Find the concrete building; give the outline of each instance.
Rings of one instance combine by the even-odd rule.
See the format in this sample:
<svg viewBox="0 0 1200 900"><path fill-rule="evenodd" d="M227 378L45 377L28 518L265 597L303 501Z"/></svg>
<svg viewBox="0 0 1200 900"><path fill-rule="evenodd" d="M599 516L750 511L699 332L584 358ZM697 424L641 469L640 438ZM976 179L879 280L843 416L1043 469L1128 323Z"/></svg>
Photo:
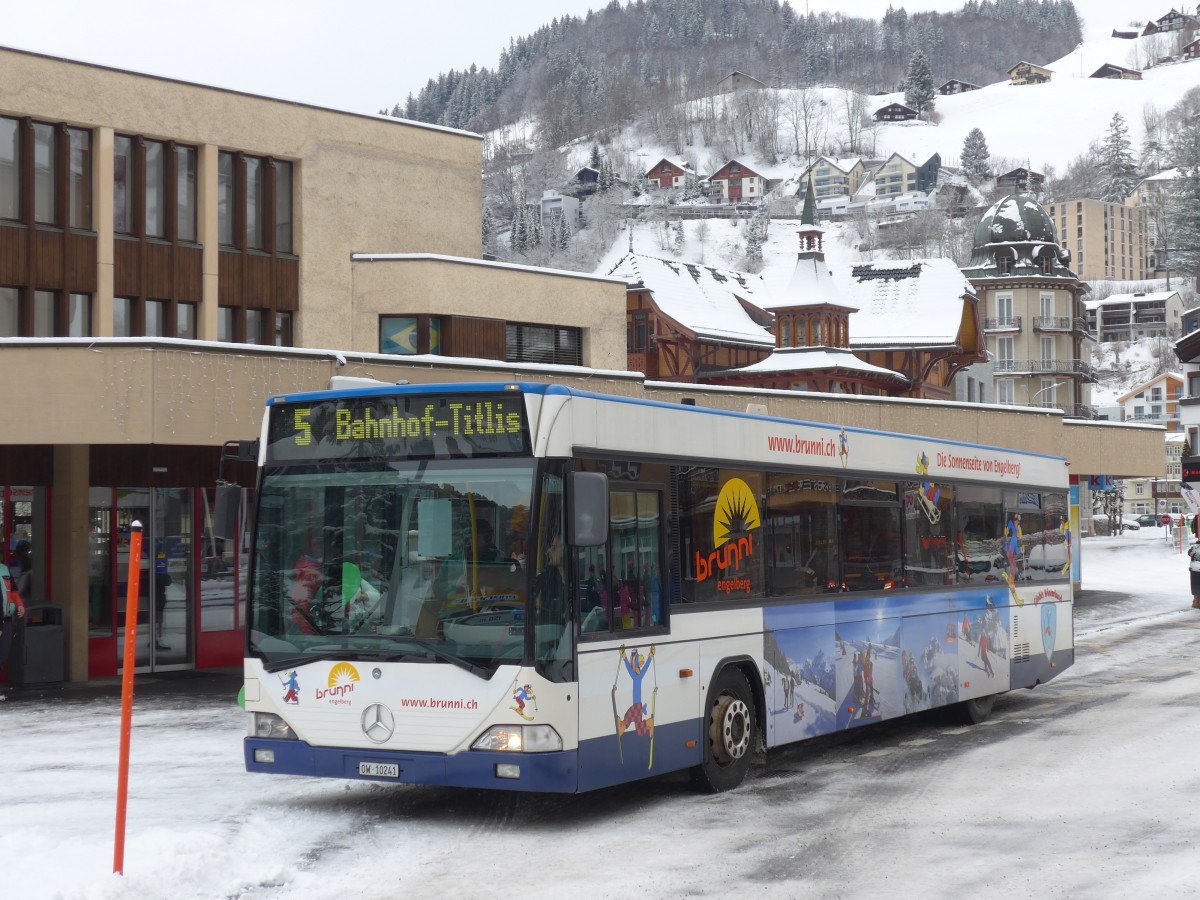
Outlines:
<svg viewBox="0 0 1200 900"><path fill-rule="evenodd" d="M1183 332L1184 303L1178 291L1165 290L1111 295L1101 300L1085 300L1089 331L1097 336L1100 342L1133 341L1145 337L1179 337Z"/></svg>
<svg viewBox="0 0 1200 900"><path fill-rule="evenodd" d="M1081 199L1048 204L1046 210L1056 223L1062 246L1071 251L1077 274L1082 280L1145 280L1153 277L1152 271L1147 268L1149 246L1147 238L1147 210L1143 207L1135 207L1093 199Z"/></svg>
<svg viewBox="0 0 1200 900"><path fill-rule="evenodd" d="M996 403L1060 408L1072 417L1093 418L1090 387L1096 378L1085 348L1095 339L1087 329L1082 298L1088 287L1069 267L1071 253L1060 246L1053 222L1046 210L1029 195L1012 194L996 202L985 214L976 229L975 244L969 265L963 270L976 290L984 309L984 330L994 372L994 398Z"/></svg>

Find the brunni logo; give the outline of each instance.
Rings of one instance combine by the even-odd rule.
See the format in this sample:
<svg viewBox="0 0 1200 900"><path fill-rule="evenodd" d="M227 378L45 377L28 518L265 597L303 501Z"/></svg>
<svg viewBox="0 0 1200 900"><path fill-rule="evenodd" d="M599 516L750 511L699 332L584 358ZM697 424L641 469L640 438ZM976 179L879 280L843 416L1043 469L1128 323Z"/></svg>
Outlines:
<svg viewBox="0 0 1200 900"><path fill-rule="evenodd" d="M736 591L750 591L750 578L734 577L742 559L754 555L753 532L760 527L759 509L753 492L741 478L732 478L724 484L718 496L714 511L713 530L714 550L705 558L698 552L694 555L697 583L712 577L718 577L717 589L726 594Z"/></svg>
<svg viewBox="0 0 1200 900"><path fill-rule="evenodd" d="M329 699L345 697L353 692L356 683L360 681L360 677L355 667L348 663L342 662L334 666L329 673L327 689L316 688L316 699Z"/></svg>

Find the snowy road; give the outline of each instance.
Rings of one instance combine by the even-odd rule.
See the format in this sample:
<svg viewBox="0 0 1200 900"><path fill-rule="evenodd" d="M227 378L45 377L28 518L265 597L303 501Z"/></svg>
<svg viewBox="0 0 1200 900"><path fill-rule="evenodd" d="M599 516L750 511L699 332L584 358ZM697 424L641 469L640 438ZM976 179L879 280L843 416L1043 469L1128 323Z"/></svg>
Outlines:
<svg viewBox="0 0 1200 900"><path fill-rule="evenodd" d="M770 752L738 791L718 796L696 795L681 776L574 797L545 797L250 776L241 769L244 715L227 696L146 695L135 710L125 876L111 876L118 708L113 698L6 703L0 709L0 749L8 774L0 811L0 843L5 855L3 898L374 898L505 895L525 897L881 897L1199 897L1200 697L1200 612L1190 610L1185 561L1153 529L1126 537L1085 540L1084 598L1076 612L1077 664L1048 686L1003 697L985 725L966 729L937 711Z"/></svg>

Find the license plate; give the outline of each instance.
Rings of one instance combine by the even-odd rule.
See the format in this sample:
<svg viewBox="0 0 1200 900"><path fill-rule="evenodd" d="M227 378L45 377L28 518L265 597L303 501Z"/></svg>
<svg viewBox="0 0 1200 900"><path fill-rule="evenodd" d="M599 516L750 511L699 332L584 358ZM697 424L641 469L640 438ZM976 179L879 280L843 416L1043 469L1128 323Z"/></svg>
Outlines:
<svg viewBox="0 0 1200 900"><path fill-rule="evenodd" d="M390 764L370 762L359 762L358 767L359 775L370 777L399 778L399 764Z"/></svg>

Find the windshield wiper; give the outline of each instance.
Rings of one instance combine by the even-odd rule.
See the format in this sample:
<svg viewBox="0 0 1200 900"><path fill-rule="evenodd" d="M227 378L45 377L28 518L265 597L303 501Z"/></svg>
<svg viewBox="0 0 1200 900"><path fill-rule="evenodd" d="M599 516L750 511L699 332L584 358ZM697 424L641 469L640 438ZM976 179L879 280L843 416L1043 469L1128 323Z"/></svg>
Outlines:
<svg viewBox="0 0 1200 900"><path fill-rule="evenodd" d="M274 659L264 658L263 670L272 673L314 662L335 660L345 658L369 657L381 661L395 661L412 655L407 653L401 653L389 648L364 648L341 647L333 649L317 651L311 654L300 654ZM484 680L489 680L492 674L487 668L470 662L417 638L396 638L389 636L385 638L395 644L403 643L422 649L435 658L456 665ZM341 637L366 637L366 635L344 635ZM370 635L376 639L381 639L380 635Z"/></svg>

